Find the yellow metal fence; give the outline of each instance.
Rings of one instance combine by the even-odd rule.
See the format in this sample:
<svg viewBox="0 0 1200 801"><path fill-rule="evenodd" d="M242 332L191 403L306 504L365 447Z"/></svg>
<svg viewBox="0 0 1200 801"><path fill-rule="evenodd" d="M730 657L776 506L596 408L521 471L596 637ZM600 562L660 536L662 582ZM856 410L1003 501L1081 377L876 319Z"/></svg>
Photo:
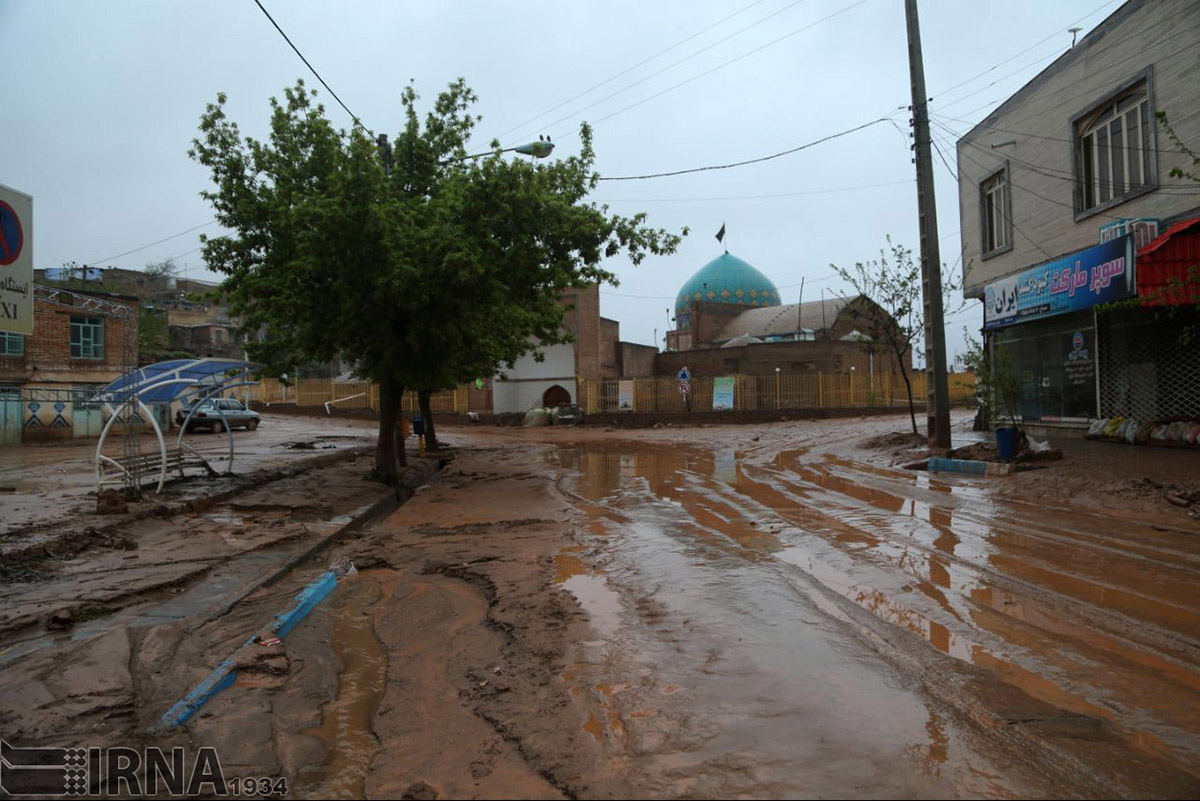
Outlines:
<svg viewBox="0 0 1200 801"><path fill-rule="evenodd" d="M798 375L733 376L733 408L737 410L812 409L883 406L904 407L907 403L907 393L900 373L865 376L851 372L836 374ZM294 403L301 406L322 406L329 402L332 408L379 410L379 386L369 382L338 382L332 379L301 379L286 386L276 379L266 378L252 388L251 399L263 403ZM685 411L685 397L679 392L676 378L660 377L632 380L633 410L640 412L668 412ZM578 401L587 413L615 412L620 410L621 381L616 379L580 381L578 388ZM467 386L437 393L431 397L431 407L434 412L463 413L469 410ZM713 409L713 377L694 376L690 383L690 408L695 411L708 411ZM970 373L949 375L951 403L967 402L974 394L974 376ZM910 375L915 401L923 402L926 390L924 372ZM402 401L402 412L414 412L419 409L416 392L406 392ZM491 409L473 409L484 413Z"/></svg>

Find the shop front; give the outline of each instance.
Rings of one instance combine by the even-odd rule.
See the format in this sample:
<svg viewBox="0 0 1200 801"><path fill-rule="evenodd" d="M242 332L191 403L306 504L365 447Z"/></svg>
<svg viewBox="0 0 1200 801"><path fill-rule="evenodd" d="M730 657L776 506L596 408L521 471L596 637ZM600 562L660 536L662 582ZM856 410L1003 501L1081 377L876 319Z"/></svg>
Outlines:
<svg viewBox="0 0 1200 801"><path fill-rule="evenodd" d="M1133 297L1134 285L1132 238L1125 236L1029 269L996 282L986 287L984 326L993 360L999 348L1006 349L1019 389L1019 413L1023 421L1082 426L1100 414L1100 364L1095 307Z"/></svg>

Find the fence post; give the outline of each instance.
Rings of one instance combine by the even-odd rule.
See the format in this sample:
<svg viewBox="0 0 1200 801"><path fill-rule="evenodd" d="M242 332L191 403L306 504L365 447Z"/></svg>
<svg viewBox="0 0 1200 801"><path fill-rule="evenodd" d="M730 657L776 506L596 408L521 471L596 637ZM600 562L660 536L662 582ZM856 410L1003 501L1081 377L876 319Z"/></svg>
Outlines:
<svg viewBox="0 0 1200 801"><path fill-rule="evenodd" d="M823 386L823 372L818 372L818 408L825 408Z"/></svg>

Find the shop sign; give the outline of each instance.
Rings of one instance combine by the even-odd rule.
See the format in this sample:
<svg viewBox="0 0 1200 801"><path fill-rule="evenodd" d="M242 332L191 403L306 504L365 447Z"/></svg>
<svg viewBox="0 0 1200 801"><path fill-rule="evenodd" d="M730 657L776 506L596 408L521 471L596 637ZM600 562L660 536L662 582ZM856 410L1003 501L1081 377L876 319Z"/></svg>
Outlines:
<svg viewBox="0 0 1200 801"><path fill-rule="evenodd" d="M1086 309L1098 304L1130 298L1134 293L1132 238L1127 235L1030 269L988 285L985 291L984 328L991 329Z"/></svg>

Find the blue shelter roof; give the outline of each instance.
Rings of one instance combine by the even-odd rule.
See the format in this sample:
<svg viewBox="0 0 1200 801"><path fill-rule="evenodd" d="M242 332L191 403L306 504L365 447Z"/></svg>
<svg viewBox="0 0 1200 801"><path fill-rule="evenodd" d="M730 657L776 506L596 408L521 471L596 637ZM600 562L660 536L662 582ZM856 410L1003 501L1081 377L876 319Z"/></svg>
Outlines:
<svg viewBox="0 0 1200 801"><path fill-rule="evenodd" d="M245 381L249 373L261 366L251 362L221 359L204 358L171 360L155 363L129 372L109 384L98 392L94 399L98 401L124 401L136 392L143 403L168 403L188 394L209 390L214 390L226 384Z"/></svg>

